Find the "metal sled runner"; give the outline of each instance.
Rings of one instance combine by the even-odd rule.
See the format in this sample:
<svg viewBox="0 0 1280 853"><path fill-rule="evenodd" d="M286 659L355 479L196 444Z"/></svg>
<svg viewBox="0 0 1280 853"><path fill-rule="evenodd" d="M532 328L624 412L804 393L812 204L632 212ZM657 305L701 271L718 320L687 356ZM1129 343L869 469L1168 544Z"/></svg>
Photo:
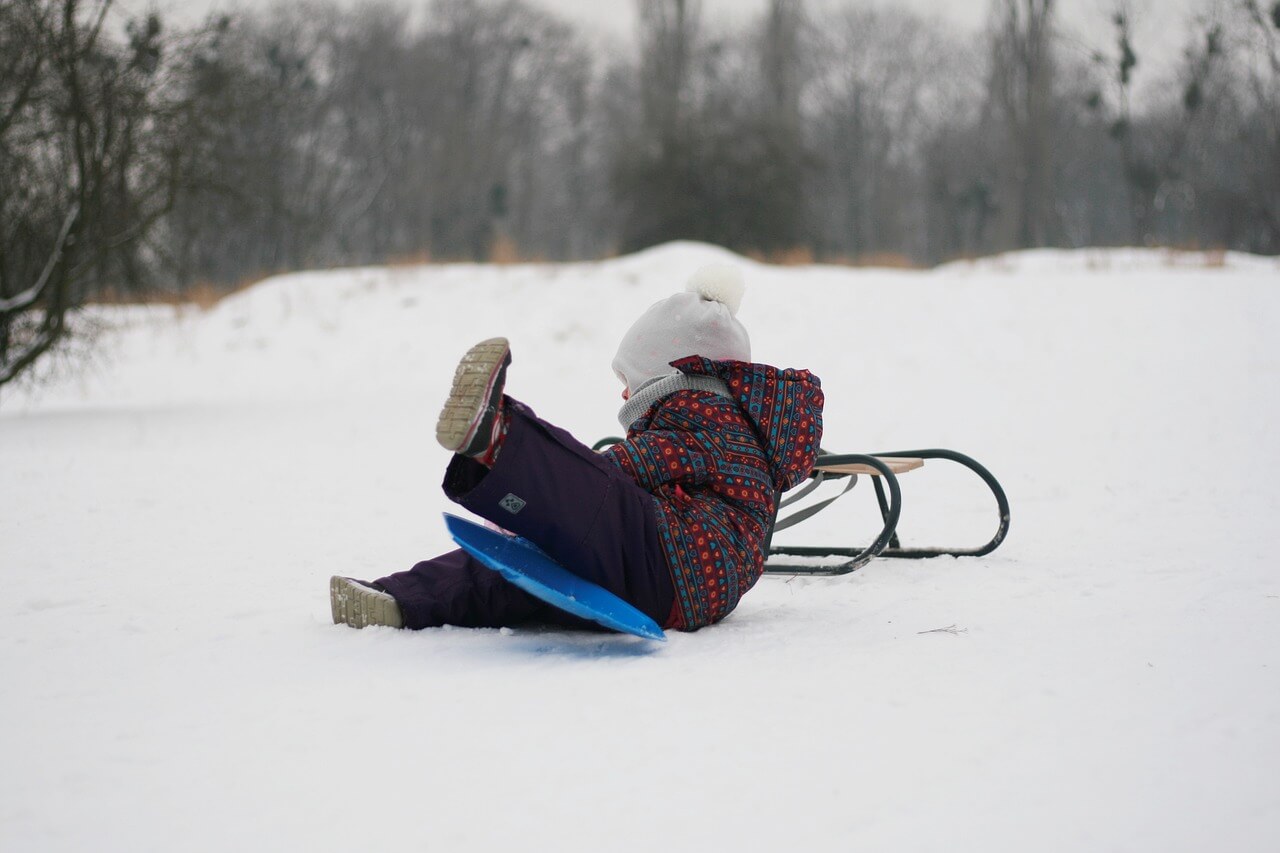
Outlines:
<svg viewBox="0 0 1280 853"><path fill-rule="evenodd" d="M859 569L877 557L917 559L945 556L984 556L999 547L1008 532L1010 514L1007 498L1000 484L988 470L971 457L946 449L924 449L871 454L833 454L822 452L808 481L780 501L779 510L771 535L799 523L812 516L852 489L860 475L871 477L883 524L880 534L865 548L786 546L767 546L766 574L843 575ZM960 464L982 479L996 500L999 522L995 534L986 544L973 548L905 548L899 541L897 529L902 507L901 489L897 475L921 467L927 460L944 460ZM784 516L780 512L809 495L824 483L847 479L844 489L832 497Z"/></svg>

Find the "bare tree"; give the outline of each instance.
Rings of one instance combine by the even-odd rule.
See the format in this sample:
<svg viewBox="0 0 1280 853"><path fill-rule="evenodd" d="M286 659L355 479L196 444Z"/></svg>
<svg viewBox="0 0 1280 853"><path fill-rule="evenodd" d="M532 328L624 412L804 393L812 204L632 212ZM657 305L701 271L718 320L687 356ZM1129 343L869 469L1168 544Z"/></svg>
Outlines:
<svg viewBox="0 0 1280 853"><path fill-rule="evenodd" d="M154 16L131 24L119 42L105 32L111 18L111 0L83 3L78 0L13 0L0 6L0 55L5 71L0 77L0 386L12 380L59 344L69 330L69 317L88 299L106 290L142 286L148 267L146 238L170 207L180 158L173 130L182 112L170 98L160 21Z"/></svg>
<svg viewBox="0 0 1280 853"><path fill-rule="evenodd" d="M1053 183L1054 165L1052 140L1055 73L1054 34L1056 0L994 0L991 39L991 70L990 93L1006 132L1015 206L1013 223L1015 245L1026 247L1049 245L1053 213Z"/></svg>
<svg viewBox="0 0 1280 853"><path fill-rule="evenodd" d="M1197 134L1220 117L1221 99L1208 99L1219 81L1224 47L1223 23L1212 19L1203 20L1194 28L1176 77L1157 84L1155 91L1175 94L1163 103L1148 103L1143 117L1135 116L1133 88L1141 58L1134 37L1135 9L1128 0L1118 0L1113 7L1112 19L1115 35L1115 52L1110 58L1098 51L1094 61L1110 66L1115 107L1108 131L1119 150L1122 163L1131 242L1141 245L1156 238L1157 233L1177 239L1179 228L1171 215L1175 208L1194 208L1195 196L1187 170ZM1099 92L1089 100L1089 106L1100 111L1107 103Z"/></svg>
<svg viewBox="0 0 1280 853"><path fill-rule="evenodd" d="M613 186L625 214L623 248L637 248L677 237L698 238L706 213L700 200L707 177L700 169L695 150L699 129L696 125L695 62L703 48L700 42L700 0L638 0L636 7L639 18L639 64L632 72L635 86L616 87L627 94L617 111L630 114L617 127L610 159L614 162Z"/></svg>
<svg viewBox="0 0 1280 853"><path fill-rule="evenodd" d="M816 163L806 144L802 101L812 73L806 58L808 43L811 39L805 4L800 0L770 0L763 16L759 33L761 89L765 96L757 101L763 105L759 120L759 134L765 149L759 168L743 176L754 178L752 197L746 200L760 212L760 219L749 238L762 251L791 249L812 242L809 235L806 196L806 178Z"/></svg>
<svg viewBox="0 0 1280 853"><path fill-rule="evenodd" d="M564 222L568 213L562 196L558 215L543 214L537 202L552 181L565 176L562 170L584 128L574 127L575 115L581 120L587 94L581 74L590 65L568 26L524 3L485 4L472 0L437 0L426 36L427 49L439 59L437 83L440 101L429 133L432 155L425 165L433 183L435 203L431 219L432 251L444 254L486 259L496 239L546 245L550 236L533 237L552 221ZM559 195L549 190L546 199Z"/></svg>
<svg viewBox="0 0 1280 853"><path fill-rule="evenodd" d="M421 27L411 26L403 11L383 5L346 13L330 5L284 8L226 23L209 43L192 85L202 96L203 127L191 139L207 167L202 188L183 197L174 224L175 253L187 259L182 278L208 277L225 283L282 268L333 263L374 263L414 256L484 260L496 250L560 255L603 244L581 234L598 231L600 168L587 153L594 99L589 58L569 26L525 3L436 0ZM576 184L583 192L570 196L565 187Z"/></svg>
<svg viewBox="0 0 1280 853"><path fill-rule="evenodd" d="M707 36L699 21L700 5L692 0L663 0L637 4L641 24L640 55L636 65L614 70L609 109L618 115L610 143L614 191L622 217L622 247L632 249L674 239L699 239L749 251L774 252L806 243L804 177L809 164L803 116L805 11L801 1L772 1L759 21L740 36Z"/></svg>
<svg viewBox="0 0 1280 853"><path fill-rule="evenodd" d="M355 194L350 166L333 155L346 120L336 109L329 94L338 19L336 10L327 6L270 8L261 18L221 18L210 27L210 36L195 49L185 93L193 107L183 144L195 168L168 221L168 244L180 283L203 279L231 283L266 272L335 263L342 257L340 244L331 239L333 220Z"/></svg>
<svg viewBox="0 0 1280 853"><path fill-rule="evenodd" d="M1243 173L1241 200L1257 232L1246 237L1252 250L1280 254L1280 0L1273 0L1268 7L1258 0L1242 0L1240 7L1244 21L1232 50L1238 59L1240 90L1248 103L1247 115L1239 137L1250 153L1237 160Z"/></svg>
<svg viewBox="0 0 1280 853"><path fill-rule="evenodd" d="M808 127L823 163L810 188L822 254L856 257L878 252L894 252L918 256L927 253L925 181L929 169L952 185L974 180L958 136L973 114L973 90L978 83L968 59L950 48L942 31L915 13L898 9L846 6L832 13L815 38L816 76ZM944 150L925 151L927 137L950 127Z"/></svg>

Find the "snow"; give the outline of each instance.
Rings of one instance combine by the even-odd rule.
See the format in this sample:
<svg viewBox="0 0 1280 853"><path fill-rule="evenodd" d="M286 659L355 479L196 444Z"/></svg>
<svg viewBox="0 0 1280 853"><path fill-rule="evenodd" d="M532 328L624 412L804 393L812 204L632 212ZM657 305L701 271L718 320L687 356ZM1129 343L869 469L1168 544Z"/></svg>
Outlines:
<svg viewBox="0 0 1280 853"><path fill-rule="evenodd" d="M100 308L94 319L109 325L90 369L38 389L5 390L0 412L0 558L5 604L0 633L0 850L678 850L1273 851L1280 845L1280 585L1277 568L1280 267L1274 259L1142 252L1032 252L923 272L763 266L706 245L680 243L603 263L340 270L275 277L208 310ZM608 367L618 337L642 310L709 262L737 264L748 286L740 314L760 360L815 370L827 390L827 448L845 452L945 446L976 456L1004 483L1013 509L1009 540L986 559L877 562L843 579L764 578L723 624L661 644L626 637L545 630L355 630L329 624L328 575L380 576L447 548L438 483L446 460L431 431L456 358L474 341L499 333L513 340L510 391L586 440L615 433L620 390ZM994 504L976 481L939 462L903 476L903 544L978 544L994 531ZM874 500L862 485L824 514L778 536L782 542L858 544L875 534Z"/></svg>

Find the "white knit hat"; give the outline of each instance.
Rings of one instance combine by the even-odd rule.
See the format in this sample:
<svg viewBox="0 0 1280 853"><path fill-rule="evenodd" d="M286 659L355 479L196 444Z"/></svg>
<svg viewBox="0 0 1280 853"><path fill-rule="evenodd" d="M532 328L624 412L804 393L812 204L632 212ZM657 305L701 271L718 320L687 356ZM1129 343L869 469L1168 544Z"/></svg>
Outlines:
<svg viewBox="0 0 1280 853"><path fill-rule="evenodd" d="M738 268L728 265L715 265L702 268L690 279L685 290L652 305L624 335L612 364L613 369L632 394L652 379L678 372L669 363L686 356L697 355L716 360L750 361L750 342L746 330L735 317L745 289Z"/></svg>

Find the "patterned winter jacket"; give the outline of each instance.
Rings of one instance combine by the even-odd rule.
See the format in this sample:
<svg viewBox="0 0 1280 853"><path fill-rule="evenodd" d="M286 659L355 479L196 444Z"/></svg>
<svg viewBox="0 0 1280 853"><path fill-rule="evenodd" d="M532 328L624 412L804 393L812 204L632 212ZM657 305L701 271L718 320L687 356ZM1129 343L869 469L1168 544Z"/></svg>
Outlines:
<svg viewBox="0 0 1280 853"><path fill-rule="evenodd" d="M780 493L802 481L811 472L821 440L823 396L819 379L808 372L733 361L714 361L695 356L671 363L684 374L722 379L732 397L703 390L681 390L662 398L629 427L627 439L605 453L655 497L662 546L673 577L676 599L665 627L691 631L724 618L760 577L765 559L764 548Z"/></svg>

